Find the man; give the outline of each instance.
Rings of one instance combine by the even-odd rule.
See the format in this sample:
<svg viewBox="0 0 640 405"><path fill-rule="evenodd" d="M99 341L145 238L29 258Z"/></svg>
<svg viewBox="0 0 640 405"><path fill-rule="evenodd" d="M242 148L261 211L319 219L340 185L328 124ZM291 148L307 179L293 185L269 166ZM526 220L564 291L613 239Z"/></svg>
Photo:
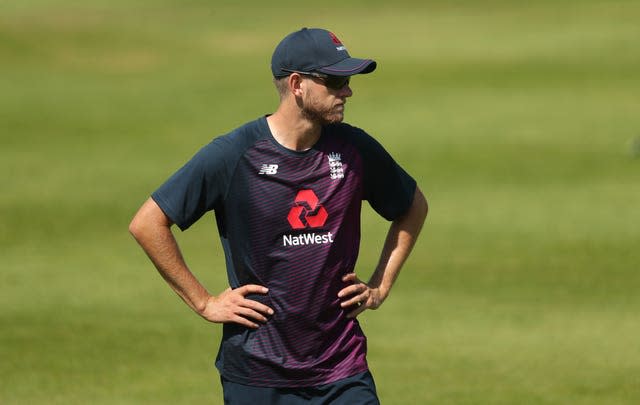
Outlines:
<svg viewBox="0 0 640 405"><path fill-rule="evenodd" d="M220 370L226 403L259 404L331 403L336 404L378 403L374 383L366 363L366 341L356 317L367 309L377 309L386 298L419 233L427 213L427 204L416 183L373 138L360 129L342 123L347 99L353 95L348 81L352 75L370 73L377 67L374 60L351 58L342 42L328 30L304 28L285 37L273 52L271 69L281 99L277 111L213 140L151 195L132 220L130 230L172 289L197 313L208 321L224 324L222 341L215 366ZM183 231L210 210L214 211L224 252L230 288L215 296L210 294L187 268L170 228L175 223ZM362 282L354 272L360 239L361 200L367 200L376 212L392 222L379 261L370 281Z"/></svg>

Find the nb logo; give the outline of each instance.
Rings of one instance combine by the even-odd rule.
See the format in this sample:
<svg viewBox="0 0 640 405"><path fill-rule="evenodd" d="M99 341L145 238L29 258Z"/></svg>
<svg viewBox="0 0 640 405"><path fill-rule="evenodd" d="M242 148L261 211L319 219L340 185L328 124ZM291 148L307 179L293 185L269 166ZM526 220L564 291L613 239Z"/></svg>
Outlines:
<svg viewBox="0 0 640 405"><path fill-rule="evenodd" d="M279 166L276 164L263 164L259 172L260 175L272 175L277 174L277 171Z"/></svg>
<svg viewBox="0 0 640 405"><path fill-rule="evenodd" d="M299 191L294 200L295 205L291 209L287 217L289 223L293 229L315 228L322 227L325 223L328 217L328 213L324 207L320 204L317 196L311 189L305 189Z"/></svg>

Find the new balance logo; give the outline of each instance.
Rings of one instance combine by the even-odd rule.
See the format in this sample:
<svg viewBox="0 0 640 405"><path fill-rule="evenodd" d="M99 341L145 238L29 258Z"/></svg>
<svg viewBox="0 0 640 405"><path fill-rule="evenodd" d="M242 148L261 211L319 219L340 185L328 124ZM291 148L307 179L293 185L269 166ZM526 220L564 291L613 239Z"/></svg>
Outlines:
<svg viewBox="0 0 640 405"><path fill-rule="evenodd" d="M336 46L336 50L341 51L346 51L346 48L341 42L334 34L330 32L329 34L333 42Z"/></svg>
<svg viewBox="0 0 640 405"><path fill-rule="evenodd" d="M272 175L277 174L277 171L279 166L276 164L263 164L259 172L260 175Z"/></svg>

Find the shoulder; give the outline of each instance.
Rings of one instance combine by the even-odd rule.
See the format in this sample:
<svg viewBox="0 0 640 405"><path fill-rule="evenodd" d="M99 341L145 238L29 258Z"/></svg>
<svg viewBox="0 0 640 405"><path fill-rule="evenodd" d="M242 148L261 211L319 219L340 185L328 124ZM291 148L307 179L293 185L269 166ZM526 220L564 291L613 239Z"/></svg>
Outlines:
<svg viewBox="0 0 640 405"><path fill-rule="evenodd" d="M359 148L374 145L380 145L378 141L372 136L364 130L358 127L346 123L330 124L326 128L326 132L332 136L339 137Z"/></svg>
<svg viewBox="0 0 640 405"><path fill-rule="evenodd" d="M241 153L252 146L256 141L265 137L266 122L264 122L264 117L259 119L249 122L223 135L216 137L202 149L209 153L217 153L230 154Z"/></svg>
<svg viewBox="0 0 640 405"><path fill-rule="evenodd" d="M267 136L265 130L268 129L263 117L247 123L213 139L207 145L206 143L193 158L207 165L232 164L236 161L250 148L259 140Z"/></svg>
<svg viewBox="0 0 640 405"><path fill-rule="evenodd" d="M365 158L369 154L373 154L386 153L384 147L371 135L361 128L345 123L339 123L327 126L326 130L330 135L343 140L357 149Z"/></svg>
<svg viewBox="0 0 640 405"><path fill-rule="evenodd" d="M330 134L337 135L349 138L357 138L355 139L370 137L363 129L351 125L347 123L337 123L325 126L325 131Z"/></svg>

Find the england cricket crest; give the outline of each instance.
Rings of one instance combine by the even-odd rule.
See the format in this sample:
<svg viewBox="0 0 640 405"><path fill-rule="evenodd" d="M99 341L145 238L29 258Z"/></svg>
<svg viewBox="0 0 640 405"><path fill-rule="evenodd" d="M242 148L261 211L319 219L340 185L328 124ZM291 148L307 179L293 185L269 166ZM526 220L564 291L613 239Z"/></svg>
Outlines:
<svg viewBox="0 0 640 405"><path fill-rule="evenodd" d="M333 152L328 155L328 161L330 169L330 178L333 180L340 179L344 178L344 172L341 160L341 154Z"/></svg>

